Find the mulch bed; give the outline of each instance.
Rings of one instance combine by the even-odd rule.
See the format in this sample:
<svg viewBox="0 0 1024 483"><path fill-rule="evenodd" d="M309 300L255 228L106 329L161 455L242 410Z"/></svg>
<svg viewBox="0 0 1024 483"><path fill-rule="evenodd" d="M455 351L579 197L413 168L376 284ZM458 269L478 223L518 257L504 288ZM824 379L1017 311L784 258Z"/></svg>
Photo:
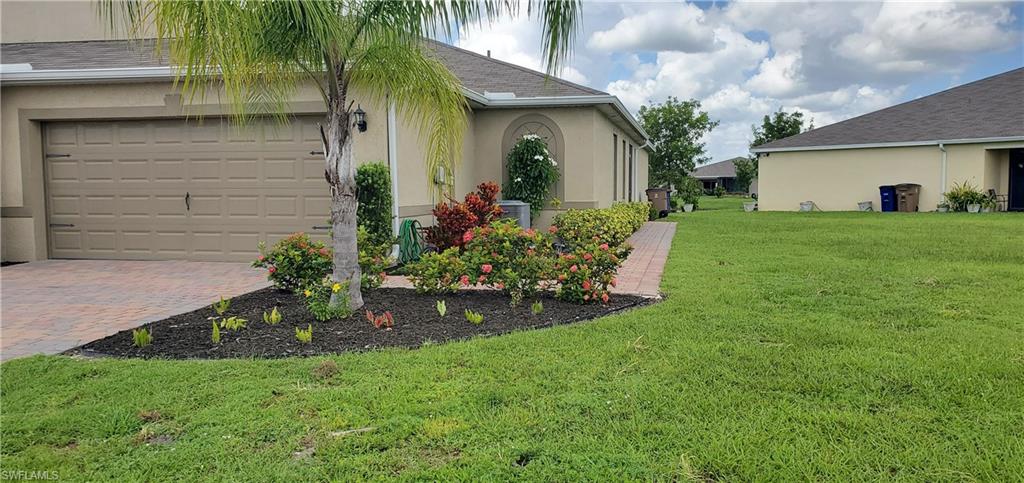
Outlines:
<svg viewBox="0 0 1024 483"><path fill-rule="evenodd" d="M545 310L539 315L532 315L529 300L512 307L508 298L488 290L468 290L446 296L422 295L410 289L392 288L364 292L365 307L346 319L318 322L307 312L303 300L291 293L273 288L266 288L233 298L228 314L248 319L247 327L236 332L221 329L221 344L214 344L211 339L213 310L208 307L144 325L152 331L153 343L145 348L134 347L131 329L89 343L66 352L75 355L174 359L269 358L308 356L394 347L416 348L428 341L436 343L567 324L592 319L626 309L652 303L650 299L624 295L614 295L607 305L577 305L559 301L548 295L541 297ZM394 317L394 327L389 330L375 328L366 318L365 309L378 313L389 309ZM299 343L295 337L295 327L305 329L310 323L313 327L313 341L308 344ZM283 321L275 325L263 323L262 314L276 306L283 315ZM486 317L481 325L475 325L464 319L465 308L481 313ZM446 301L447 313L443 319L437 314L436 303L440 298Z"/></svg>

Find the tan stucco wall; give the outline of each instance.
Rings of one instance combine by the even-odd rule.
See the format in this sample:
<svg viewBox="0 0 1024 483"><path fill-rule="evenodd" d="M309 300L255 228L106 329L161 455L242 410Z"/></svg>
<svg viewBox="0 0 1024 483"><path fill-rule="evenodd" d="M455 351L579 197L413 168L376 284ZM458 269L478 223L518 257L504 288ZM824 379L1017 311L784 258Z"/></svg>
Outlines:
<svg viewBox="0 0 1024 483"><path fill-rule="evenodd" d="M1020 147L1021 143L947 144L947 186L941 187L942 154L937 145L924 146L787 152L776 152L766 156L762 155L759 164L759 209L767 211L797 211L800 202L813 201L821 210L832 211L856 210L859 201L872 201L875 209L880 210L879 186L903 183L922 184L919 206L920 211L933 211L942 199L942 193L955 183L967 182L980 189L994 188L1005 193L1008 164L1006 149Z"/></svg>

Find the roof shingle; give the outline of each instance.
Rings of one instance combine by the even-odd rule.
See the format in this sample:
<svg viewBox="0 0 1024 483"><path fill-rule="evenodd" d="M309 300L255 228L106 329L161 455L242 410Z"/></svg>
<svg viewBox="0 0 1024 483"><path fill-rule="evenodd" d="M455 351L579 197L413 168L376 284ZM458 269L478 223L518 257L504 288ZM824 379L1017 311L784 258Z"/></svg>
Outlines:
<svg viewBox="0 0 1024 483"><path fill-rule="evenodd" d="M741 157L737 157L722 161L708 164L696 168L691 174L692 177L700 179L721 178L729 178L736 177L736 169L734 161L738 159L745 159Z"/></svg>
<svg viewBox="0 0 1024 483"><path fill-rule="evenodd" d="M6 44L0 45L0 62L7 64L31 64L34 70L57 70L154 67L168 66L166 54L157 55L154 41L150 40L135 41L86 41ZM462 83L464 87L481 94L485 92L512 92L518 97L549 97L607 95L603 92L522 67L451 46L437 41L428 41L427 46L452 72Z"/></svg>
<svg viewBox="0 0 1024 483"><path fill-rule="evenodd" d="M805 148L886 143L940 141L1013 137L1024 137L1024 67L1013 70L860 116L755 147L754 151L791 148Z"/></svg>

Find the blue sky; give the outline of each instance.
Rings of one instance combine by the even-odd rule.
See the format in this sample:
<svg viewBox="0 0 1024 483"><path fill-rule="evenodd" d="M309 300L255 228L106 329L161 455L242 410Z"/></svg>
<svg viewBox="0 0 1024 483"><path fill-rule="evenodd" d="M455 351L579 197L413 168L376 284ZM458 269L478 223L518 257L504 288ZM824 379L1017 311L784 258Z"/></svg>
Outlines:
<svg viewBox="0 0 1024 483"><path fill-rule="evenodd" d="M660 2L586 2L577 47L562 77L617 95L631 109L672 96L698 99L721 125L704 140L714 161L745 154L752 124L775 109L805 112L821 126L1005 71L1024 66L1022 39L1024 3L952 2L701 2ZM463 30L454 42L459 46L531 68L542 69L539 27L526 18Z"/></svg>

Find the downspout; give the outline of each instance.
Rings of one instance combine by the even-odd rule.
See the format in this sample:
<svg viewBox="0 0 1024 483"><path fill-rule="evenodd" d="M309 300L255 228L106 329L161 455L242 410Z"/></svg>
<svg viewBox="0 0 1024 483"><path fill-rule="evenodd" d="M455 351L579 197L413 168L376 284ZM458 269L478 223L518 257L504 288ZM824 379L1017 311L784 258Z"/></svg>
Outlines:
<svg viewBox="0 0 1024 483"><path fill-rule="evenodd" d="M938 145L939 150L942 152L941 173L940 181L941 183L941 188L940 192L943 196L946 193L947 185L948 161L947 158L947 151L944 145L941 141Z"/></svg>
<svg viewBox="0 0 1024 483"><path fill-rule="evenodd" d="M397 123L396 110L394 102L389 101L387 115L387 153L390 179L391 183L392 206L391 207L393 236L397 239L399 232L399 204L398 173L397 134ZM397 254L398 247L396 243L393 250Z"/></svg>

